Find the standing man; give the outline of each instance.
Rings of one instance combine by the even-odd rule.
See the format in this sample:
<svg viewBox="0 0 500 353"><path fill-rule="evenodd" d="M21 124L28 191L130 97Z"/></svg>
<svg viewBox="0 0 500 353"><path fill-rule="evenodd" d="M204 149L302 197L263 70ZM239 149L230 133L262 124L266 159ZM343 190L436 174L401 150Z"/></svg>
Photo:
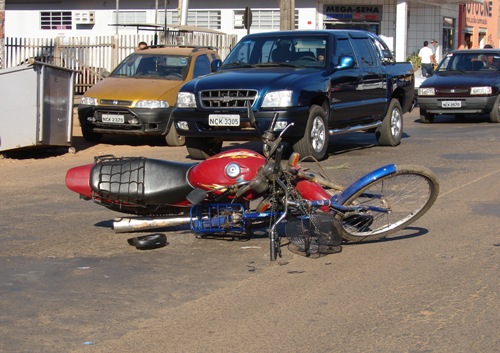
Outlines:
<svg viewBox="0 0 500 353"><path fill-rule="evenodd" d="M433 51L428 45L428 41L424 41L424 45L420 50L418 55L421 60L421 66L422 76L424 77L428 77L432 75L433 71L433 66L435 61L434 59L434 55Z"/></svg>
<svg viewBox="0 0 500 353"><path fill-rule="evenodd" d="M434 38L431 42L432 46L431 49L433 50L434 56L434 64L438 64L441 60L440 49L438 43Z"/></svg>

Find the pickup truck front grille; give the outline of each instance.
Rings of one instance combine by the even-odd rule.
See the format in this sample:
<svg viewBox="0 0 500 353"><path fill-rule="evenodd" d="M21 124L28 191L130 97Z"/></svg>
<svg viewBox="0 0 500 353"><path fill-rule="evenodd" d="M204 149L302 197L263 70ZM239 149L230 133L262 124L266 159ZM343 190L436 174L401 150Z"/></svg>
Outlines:
<svg viewBox="0 0 500 353"><path fill-rule="evenodd" d="M248 106L248 104L252 105L257 95L257 90L207 90L200 92L200 97L201 103L203 108L210 108L214 109L223 108L239 108Z"/></svg>

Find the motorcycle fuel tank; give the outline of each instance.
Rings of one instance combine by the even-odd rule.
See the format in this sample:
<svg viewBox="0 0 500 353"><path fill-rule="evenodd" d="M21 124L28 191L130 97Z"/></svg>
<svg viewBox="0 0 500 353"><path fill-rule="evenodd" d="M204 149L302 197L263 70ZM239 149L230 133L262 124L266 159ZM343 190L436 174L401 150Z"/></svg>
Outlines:
<svg viewBox="0 0 500 353"><path fill-rule="evenodd" d="M258 153L254 151L246 149L238 149L220 153L213 156L193 167L189 173L188 179L192 186L207 190L211 190L221 188L221 192L224 192L224 187L245 181L251 181L256 174L259 168L264 165L266 161L264 157Z"/></svg>

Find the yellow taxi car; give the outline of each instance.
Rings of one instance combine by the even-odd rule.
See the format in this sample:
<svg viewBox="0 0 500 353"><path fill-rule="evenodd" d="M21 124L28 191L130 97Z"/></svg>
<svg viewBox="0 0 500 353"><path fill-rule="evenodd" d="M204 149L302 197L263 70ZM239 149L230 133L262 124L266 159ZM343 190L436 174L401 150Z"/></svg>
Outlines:
<svg viewBox="0 0 500 353"><path fill-rule="evenodd" d="M213 48L205 47L166 47L164 48L153 48L134 52L122 61L107 78L99 82L85 92L78 107L78 115L83 137L88 141L99 142L104 134L155 135L164 135L167 143L172 146L184 145L184 137L177 135L176 129L170 129L169 117L176 102L178 90L185 83L196 77L207 74L215 70L214 60L221 58Z"/></svg>

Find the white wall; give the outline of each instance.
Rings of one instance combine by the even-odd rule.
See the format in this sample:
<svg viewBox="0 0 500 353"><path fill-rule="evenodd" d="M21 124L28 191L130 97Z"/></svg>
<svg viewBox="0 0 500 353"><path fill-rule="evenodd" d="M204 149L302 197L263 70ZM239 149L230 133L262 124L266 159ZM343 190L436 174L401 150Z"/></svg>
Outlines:
<svg viewBox="0 0 500 353"><path fill-rule="evenodd" d="M60 2L38 3L34 2L28 3L22 0L8 0L6 4L5 33L6 37L34 37L43 38L110 35L116 33L116 27L108 25L116 22L114 12L116 8L116 0L99 1L95 0L80 1L74 0L64 0ZM295 5L299 12L299 29L323 29L323 20L321 12L324 4L359 4L382 5L383 9L381 25L381 34L391 50L396 51L395 44L396 30L407 33L407 53L410 54L419 50L424 40L428 40L441 38L442 30L442 17L446 16L458 19L458 4L436 5L413 1L408 2L409 16L409 28L396 29L396 0L360 0L356 2L340 0L295 0ZM239 39L247 33L247 29L234 29L233 9L243 10L248 4L253 9L279 9L277 0L269 1L255 0L250 3L246 1L234 1L230 4L226 1L217 0L213 1L189 0L190 9L198 10L207 9L221 9L221 31L230 34L237 34ZM85 29L76 29L75 24L72 30L40 30L40 23L39 14L40 10L58 10L75 11L84 9L95 11L95 24ZM155 17L155 0L138 1L130 0L119 0L120 10L142 10L147 11L147 23L154 23ZM134 34L138 31L133 27L118 27L119 34ZM166 10L176 9L178 1L170 0ZM163 0L158 0L159 10L163 10ZM260 31L253 27L251 34ZM140 32L146 34L151 32Z"/></svg>

